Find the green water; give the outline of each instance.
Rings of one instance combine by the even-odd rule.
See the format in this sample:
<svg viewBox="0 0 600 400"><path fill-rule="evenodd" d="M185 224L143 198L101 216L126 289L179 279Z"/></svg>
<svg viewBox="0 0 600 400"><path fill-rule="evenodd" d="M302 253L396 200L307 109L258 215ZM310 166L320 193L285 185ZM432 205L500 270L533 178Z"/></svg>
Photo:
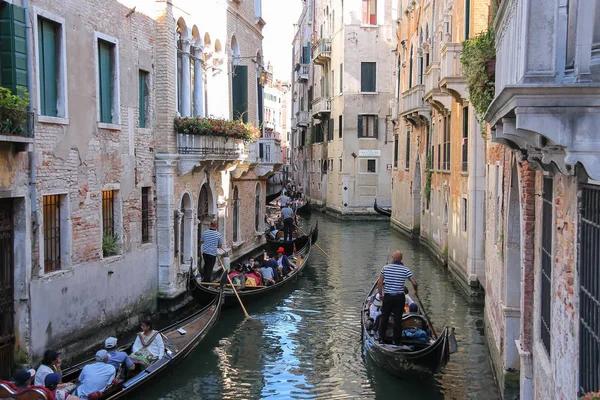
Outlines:
<svg viewBox="0 0 600 400"><path fill-rule="evenodd" d="M320 214L314 214L312 220L319 220L319 244L329 255L329 259L314 247L309 263L298 280L260 302L246 305L253 321L245 321L239 308L224 310L217 325L193 353L176 368L133 396L142 399L380 399L499 399L490 366L483 331L483 305L470 304L450 278L449 273L437 264L425 250L390 230L388 222L342 222ZM363 352L361 343L360 310L365 297L387 257L388 248L403 250L405 264L411 268L420 285L420 296L434 325L440 330L446 324L454 326L459 348L443 371L433 379L414 382L402 381L378 369Z"/></svg>

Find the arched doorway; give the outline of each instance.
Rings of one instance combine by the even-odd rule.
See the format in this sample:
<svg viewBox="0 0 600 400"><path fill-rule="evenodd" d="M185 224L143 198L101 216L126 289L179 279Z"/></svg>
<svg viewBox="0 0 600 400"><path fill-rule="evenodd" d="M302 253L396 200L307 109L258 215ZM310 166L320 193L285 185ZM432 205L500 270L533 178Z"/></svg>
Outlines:
<svg viewBox="0 0 600 400"><path fill-rule="evenodd" d="M193 212L191 198L189 194L185 193L182 198L180 205L179 212L178 228L179 234L178 241L176 249L178 249L178 262L182 265L190 263L192 258L192 234Z"/></svg>
<svg viewBox="0 0 600 400"><path fill-rule="evenodd" d="M240 203L239 195L239 191L236 185L233 190L232 198L233 208L233 242L240 242L239 223L239 201Z"/></svg>
<svg viewBox="0 0 600 400"><path fill-rule="evenodd" d="M202 232L209 229L211 221L215 219L213 197L211 189L208 183L204 183L201 188L198 201L198 207L197 216L198 227L197 238L198 242L197 247L197 253L200 261L201 257L201 242Z"/></svg>
<svg viewBox="0 0 600 400"><path fill-rule="evenodd" d="M260 229L261 219L261 211L262 210L261 203L262 203L261 194L262 194L261 185L259 181L256 186L255 193L255 230L256 232L263 231Z"/></svg>
<svg viewBox="0 0 600 400"><path fill-rule="evenodd" d="M505 322L505 346L504 363L505 369L513 368L518 370L520 363L518 351L515 341L520 338L521 314L522 274L521 249L521 221L519 188L517 167L515 162L512 167L509 197L505 244L505 248L500 250L505 253L504 262L504 269L505 273L503 298Z"/></svg>
<svg viewBox="0 0 600 400"><path fill-rule="evenodd" d="M421 158L417 157L415 168L414 178L413 183L413 236L419 236L420 232L421 201L421 170L420 159Z"/></svg>

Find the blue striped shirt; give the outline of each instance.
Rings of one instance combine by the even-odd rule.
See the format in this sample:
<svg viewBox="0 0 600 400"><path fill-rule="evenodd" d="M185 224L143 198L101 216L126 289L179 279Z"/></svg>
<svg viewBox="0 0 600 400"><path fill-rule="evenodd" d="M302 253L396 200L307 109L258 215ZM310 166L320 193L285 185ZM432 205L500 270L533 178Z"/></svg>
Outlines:
<svg viewBox="0 0 600 400"><path fill-rule="evenodd" d="M411 271L401 263L398 264L392 263L391 264L385 265L382 270L380 274L384 276L384 294L404 294L405 280L413 277L413 276Z"/></svg>
<svg viewBox="0 0 600 400"><path fill-rule="evenodd" d="M221 234L217 230L209 229L204 231L201 238L202 242L202 253L215 256L217 255L217 251L218 245L223 245Z"/></svg>

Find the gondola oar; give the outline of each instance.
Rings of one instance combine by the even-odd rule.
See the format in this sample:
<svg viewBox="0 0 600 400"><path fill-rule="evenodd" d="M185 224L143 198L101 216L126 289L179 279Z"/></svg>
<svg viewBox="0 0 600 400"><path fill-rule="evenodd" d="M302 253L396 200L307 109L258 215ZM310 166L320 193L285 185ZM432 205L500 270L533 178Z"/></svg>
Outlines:
<svg viewBox="0 0 600 400"><path fill-rule="evenodd" d="M238 294L238 293L225 268L222 261L218 256L217 258L222 268L224 273L227 275L227 278L232 288L234 293L237 298L244 313L246 317L247 318L251 318L250 317L244 306L242 301Z"/></svg>
<svg viewBox="0 0 600 400"><path fill-rule="evenodd" d="M318 249L322 251L325 256L329 257L327 253L316 243L313 244L318 248ZM307 235L297 224L293 224L297 227L296 228L300 230L300 231L303 235ZM311 240L311 238L308 239Z"/></svg>

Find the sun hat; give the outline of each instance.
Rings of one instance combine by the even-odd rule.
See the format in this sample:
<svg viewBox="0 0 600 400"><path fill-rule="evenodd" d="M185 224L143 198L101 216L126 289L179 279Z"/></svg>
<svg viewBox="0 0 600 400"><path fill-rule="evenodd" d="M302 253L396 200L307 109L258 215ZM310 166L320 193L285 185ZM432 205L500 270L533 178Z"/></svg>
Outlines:
<svg viewBox="0 0 600 400"><path fill-rule="evenodd" d="M103 349L96 352L95 359L97 361L102 361L102 362L106 360L108 356L108 352L105 350Z"/></svg>
<svg viewBox="0 0 600 400"><path fill-rule="evenodd" d="M35 376L36 371L34 369L30 369L28 370L22 370L18 371L15 375L15 383L20 384L25 384L31 377Z"/></svg>
<svg viewBox="0 0 600 400"><path fill-rule="evenodd" d="M117 345L117 338L113 337L108 337L105 341L105 348L107 349L111 349L116 347Z"/></svg>
<svg viewBox="0 0 600 400"><path fill-rule="evenodd" d="M285 249L283 247L279 247L277 251L279 253L285 253Z"/></svg>

